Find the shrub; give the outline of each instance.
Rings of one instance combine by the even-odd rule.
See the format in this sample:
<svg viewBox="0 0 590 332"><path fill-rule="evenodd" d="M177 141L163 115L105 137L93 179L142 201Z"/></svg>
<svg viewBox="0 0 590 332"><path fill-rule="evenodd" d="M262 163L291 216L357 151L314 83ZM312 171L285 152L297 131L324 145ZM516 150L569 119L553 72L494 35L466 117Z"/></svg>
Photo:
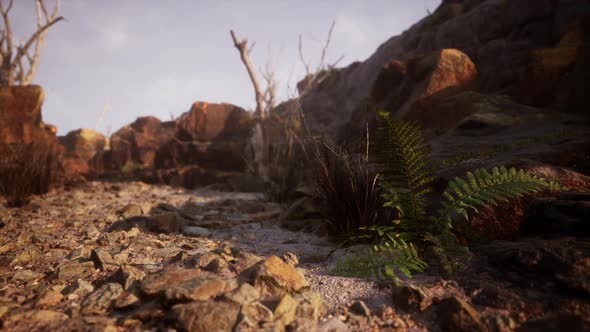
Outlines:
<svg viewBox="0 0 590 332"><path fill-rule="evenodd" d="M398 218L391 221L389 225L372 229L379 235L379 243L370 249L371 254L355 255L340 260L333 272L340 275L366 277L371 275L398 279L392 267L396 267L409 278L412 271L422 271L426 266L416 253L411 242L430 245L439 255L445 268L452 270L455 264L447 258L465 249L458 245L451 231L453 222L460 220L469 220L469 213L479 213L479 209L490 206L496 206L501 202L546 190L556 191L564 189L560 184L547 181L524 170L508 169L503 166L493 167L491 171L481 168L471 172L467 172L464 178L457 177L450 181L443 193L443 199L437 214L431 215L427 214L429 201L425 195L432 191L432 164L429 154L429 147L425 144L421 128L415 123L396 120L389 117L388 113L382 112L380 127L381 144L378 155L383 171L382 188L387 205L398 210Z"/></svg>
<svg viewBox="0 0 590 332"><path fill-rule="evenodd" d="M266 193L270 199L277 202L284 203L289 201L296 197L298 188L305 180L306 163L307 157L305 154L304 149L300 144L291 141L284 143L274 144L269 147L269 153L268 176Z"/></svg>
<svg viewBox="0 0 590 332"><path fill-rule="evenodd" d="M362 230L385 224L393 217L391 209L384 208L385 199L382 195L382 191L378 184L380 174L369 164L368 146L367 144L365 154L350 154L343 149L334 147L321 140L314 140L309 146L310 152L315 162L313 176L313 181L316 192L325 203L325 209L324 214L334 234L357 238L363 238Z"/></svg>
<svg viewBox="0 0 590 332"><path fill-rule="evenodd" d="M43 142L26 144L23 143L0 145L0 195L5 196L8 206L15 207L26 205L30 201L30 197L35 194L42 194L47 193L54 177L57 166L57 150L55 144Z"/></svg>

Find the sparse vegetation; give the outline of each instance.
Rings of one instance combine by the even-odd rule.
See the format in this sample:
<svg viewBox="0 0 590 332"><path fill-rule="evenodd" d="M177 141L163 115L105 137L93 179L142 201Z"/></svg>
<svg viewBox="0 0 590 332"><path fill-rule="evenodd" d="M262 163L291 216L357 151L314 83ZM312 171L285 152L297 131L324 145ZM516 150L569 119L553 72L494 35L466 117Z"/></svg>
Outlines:
<svg viewBox="0 0 590 332"><path fill-rule="evenodd" d="M56 165L57 161L57 154L55 146L50 143L36 143L28 144L21 143L17 144L7 144L0 147L0 192L5 198L8 206L15 207L26 205L30 201L30 197L35 194L42 194L47 193L52 182L55 178Z"/></svg>
<svg viewBox="0 0 590 332"><path fill-rule="evenodd" d="M377 155L383 170L380 184L386 201L384 206L396 209L398 213L397 219L392 220L389 225L371 229L379 235L377 245L370 249L371 254L355 255L340 260L332 273L350 276L367 277L368 273L373 276L397 279L390 266L384 269L383 264L391 264L410 277L411 270L421 271L425 266L417 255L412 255L414 251L412 243L431 246L439 253L447 270L454 267L447 255L460 249L451 231L453 222L459 219L469 220L469 213L478 213L480 207L495 206L512 198L519 197L544 190L558 191L564 189L561 185L541 178L523 170L508 169L503 166L495 167L490 171L482 168L466 174L465 178L457 177L449 182L447 189L443 193L443 200L436 216L427 213L430 201L426 195L432 191L432 182L434 178L431 171L432 163L429 156L429 147L425 145L422 132L417 124L393 119L388 114L382 111L380 127L381 145ZM368 257L367 261L359 257Z"/></svg>
<svg viewBox="0 0 590 332"><path fill-rule="evenodd" d="M325 210L324 214L334 234L349 237L360 237L358 229L368 229L372 227L386 224L393 215L391 210L383 207L386 201L378 184L380 174L369 164L368 146L365 154L351 154L340 148L334 147L323 141L317 140L310 146L315 162L313 179L317 194L325 201Z"/></svg>

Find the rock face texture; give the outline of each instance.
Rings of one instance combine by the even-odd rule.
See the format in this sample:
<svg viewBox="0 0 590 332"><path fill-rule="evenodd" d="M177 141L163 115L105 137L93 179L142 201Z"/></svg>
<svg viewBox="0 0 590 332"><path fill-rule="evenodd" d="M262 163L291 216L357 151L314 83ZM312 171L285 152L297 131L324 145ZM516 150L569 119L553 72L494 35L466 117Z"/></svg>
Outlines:
<svg viewBox="0 0 590 332"><path fill-rule="evenodd" d="M0 142L9 144L16 143L22 143L29 144L38 141L51 140L55 140L56 128L43 122L41 112L44 95L43 89L39 86L33 85L27 86L18 86L0 87Z"/></svg>
<svg viewBox="0 0 590 332"><path fill-rule="evenodd" d="M120 175L143 179L149 182L161 182L188 187L210 184L225 180L229 173L244 172L251 153L250 139L253 123L250 113L239 107L229 104L213 104L202 102L195 102L189 111L183 114L176 120L163 122L152 116L142 117L118 130L108 140L98 134L84 129L75 131L60 139L66 150L64 165L67 170L90 177Z"/></svg>
<svg viewBox="0 0 590 332"><path fill-rule="evenodd" d="M462 53L474 64L477 72L477 91L481 93L506 95L515 101L529 105L548 107L570 112L584 113L584 95L588 93L588 85L583 83L589 79L588 55L588 18L590 14L590 5L584 0L530 1L478 0L445 1L436 11L413 26L399 36L393 37L380 46L367 61L354 63L343 69L333 71L332 76L301 97L301 104L311 131L345 141L351 134L348 125L373 115L375 105L371 97L376 97L378 101L390 98L398 102L377 105L381 107L391 106L390 111L406 115L410 106L400 96L418 96L426 91L424 83L411 84L407 77L409 68L428 58L452 49ZM447 78L432 83L453 83L452 77L460 70L455 60L450 67L439 67ZM417 75L421 82L428 82L427 75L433 71L417 72L413 76ZM368 109L370 114L363 117L358 115ZM458 75L456 83L460 83L462 75ZM455 92L465 90L465 86Z"/></svg>
<svg viewBox="0 0 590 332"><path fill-rule="evenodd" d="M120 129L111 136L110 141L110 150L102 157L106 171L116 171L127 166L137 165L145 167L153 167L156 152L160 147L172 138L176 129L174 122L163 122L155 117L149 116L147 117L141 117L132 123Z"/></svg>
<svg viewBox="0 0 590 332"><path fill-rule="evenodd" d="M103 153L108 143L104 135L89 129L80 129L70 132L66 135L58 138L60 143L64 148L64 152L61 158L61 162L65 170L72 173L77 173L83 175L91 175L93 166L91 162L96 155Z"/></svg>

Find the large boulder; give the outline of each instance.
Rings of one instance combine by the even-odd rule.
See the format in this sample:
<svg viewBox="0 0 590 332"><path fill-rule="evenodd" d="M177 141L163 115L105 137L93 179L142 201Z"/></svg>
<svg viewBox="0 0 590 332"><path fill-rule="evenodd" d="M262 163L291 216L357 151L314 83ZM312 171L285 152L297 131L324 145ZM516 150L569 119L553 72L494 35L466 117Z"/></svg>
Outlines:
<svg viewBox="0 0 590 332"><path fill-rule="evenodd" d="M252 125L251 114L239 107L234 105L223 103L219 104L203 102L195 102L189 111L181 115L176 121L176 136L179 140L186 141L197 140L195 141L207 142L234 139L240 139L249 136Z"/></svg>
<svg viewBox="0 0 590 332"><path fill-rule="evenodd" d="M201 102L197 102L192 105L191 110L181 115L176 121L176 131L173 139L160 146L155 156L155 169L167 169L188 166L197 166L203 169L222 171L244 171L246 167L246 161L249 154L250 137L254 123L249 113L242 108L229 104L212 104Z"/></svg>
<svg viewBox="0 0 590 332"><path fill-rule="evenodd" d="M40 86L34 85L26 86L0 86L0 143L12 144L13 143L20 143L29 144L35 142L43 142L48 140L55 141L56 127L43 123L41 110L44 98L44 91Z"/></svg>
<svg viewBox="0 0 590 332"><path fill-rule="evenodd" d="M105 171L117 171L126 166L137 165L143 167L153 167L157 150L174 136L176 129L175 123L171 121L167 122L162 122L157 117L148 116L146 117L141 117L129 125L125 126L113 134L110 139L110 150L106 152L101 158L104 164Z"/></svg>
<svg viewBox="0 0 590 332"><path fill-rule="evenodd" d="M362 62L356 62L345 68L334 71L333 78L328 79L301 96L300 101L307 123L312 132L333 138L345 139L349 136L359 134L348 130L349 123L359 120L354 113L359 112L375 112L367 107L373 86L385 65L395 60L405 63L409 60L446 49L456 49L470 58L478 70L478 91L485 93L504 94L513 97L521 96L523 83L528 76L531 51L555 47L571 25L589 14L590 8L587 1L577 0L535 1L472 0L468 1L445 1L436 11L397 36L391 38L381 45L372 56ZM556 85L555 94L566 103L568 95L583 96L584 86L568 85ZM582 82L587 72L580 68L574 81ZM576 102L573 106L583 108L583 104Z"/></svg>
<svg viewBox="0 0 590 332"><path fill-rule="evenodd" d="M61 162L66 172L85 175L89 175L92 173L97 173L91 167L89 163L97 154L101 154L107 145L107 140L104 135L89 129L79 129L70 132L66 135L58 138L60 143L65 149L63 156L62 154Z"/></svg>
<svg viewBox="0 0 590 332"><path fill-rule="evenodd" d="M412 58L405 62L396 60L384 65L372 87L368 105L362 105L353 113L351 123L341 132L343 142L350 138L351 131L359 136L368 120L373 130L376 109L383 109L393 113L397 117L421 121L425 121L435 118L440 119L440 114L434 110L439 106L442 100L468 90L475 89L478 73L474 64L467 55L455 49L444 49L427 55Z"/></svg>

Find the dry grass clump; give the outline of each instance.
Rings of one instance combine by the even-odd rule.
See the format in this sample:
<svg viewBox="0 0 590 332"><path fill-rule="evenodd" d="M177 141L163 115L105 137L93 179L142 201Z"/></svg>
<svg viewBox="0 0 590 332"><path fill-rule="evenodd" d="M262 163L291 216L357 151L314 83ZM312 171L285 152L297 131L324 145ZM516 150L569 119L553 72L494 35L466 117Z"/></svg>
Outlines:
<svg viewBox="0 0 590 332"><path fill-rule="evenodd" d="M55 143L40 142L28 144L22 143L8 144L0 145L0 195L4 196L7 202L7 206L13 207L24 206L29 202L32 195L47 193L55 175L58 153Z"/></svg>

